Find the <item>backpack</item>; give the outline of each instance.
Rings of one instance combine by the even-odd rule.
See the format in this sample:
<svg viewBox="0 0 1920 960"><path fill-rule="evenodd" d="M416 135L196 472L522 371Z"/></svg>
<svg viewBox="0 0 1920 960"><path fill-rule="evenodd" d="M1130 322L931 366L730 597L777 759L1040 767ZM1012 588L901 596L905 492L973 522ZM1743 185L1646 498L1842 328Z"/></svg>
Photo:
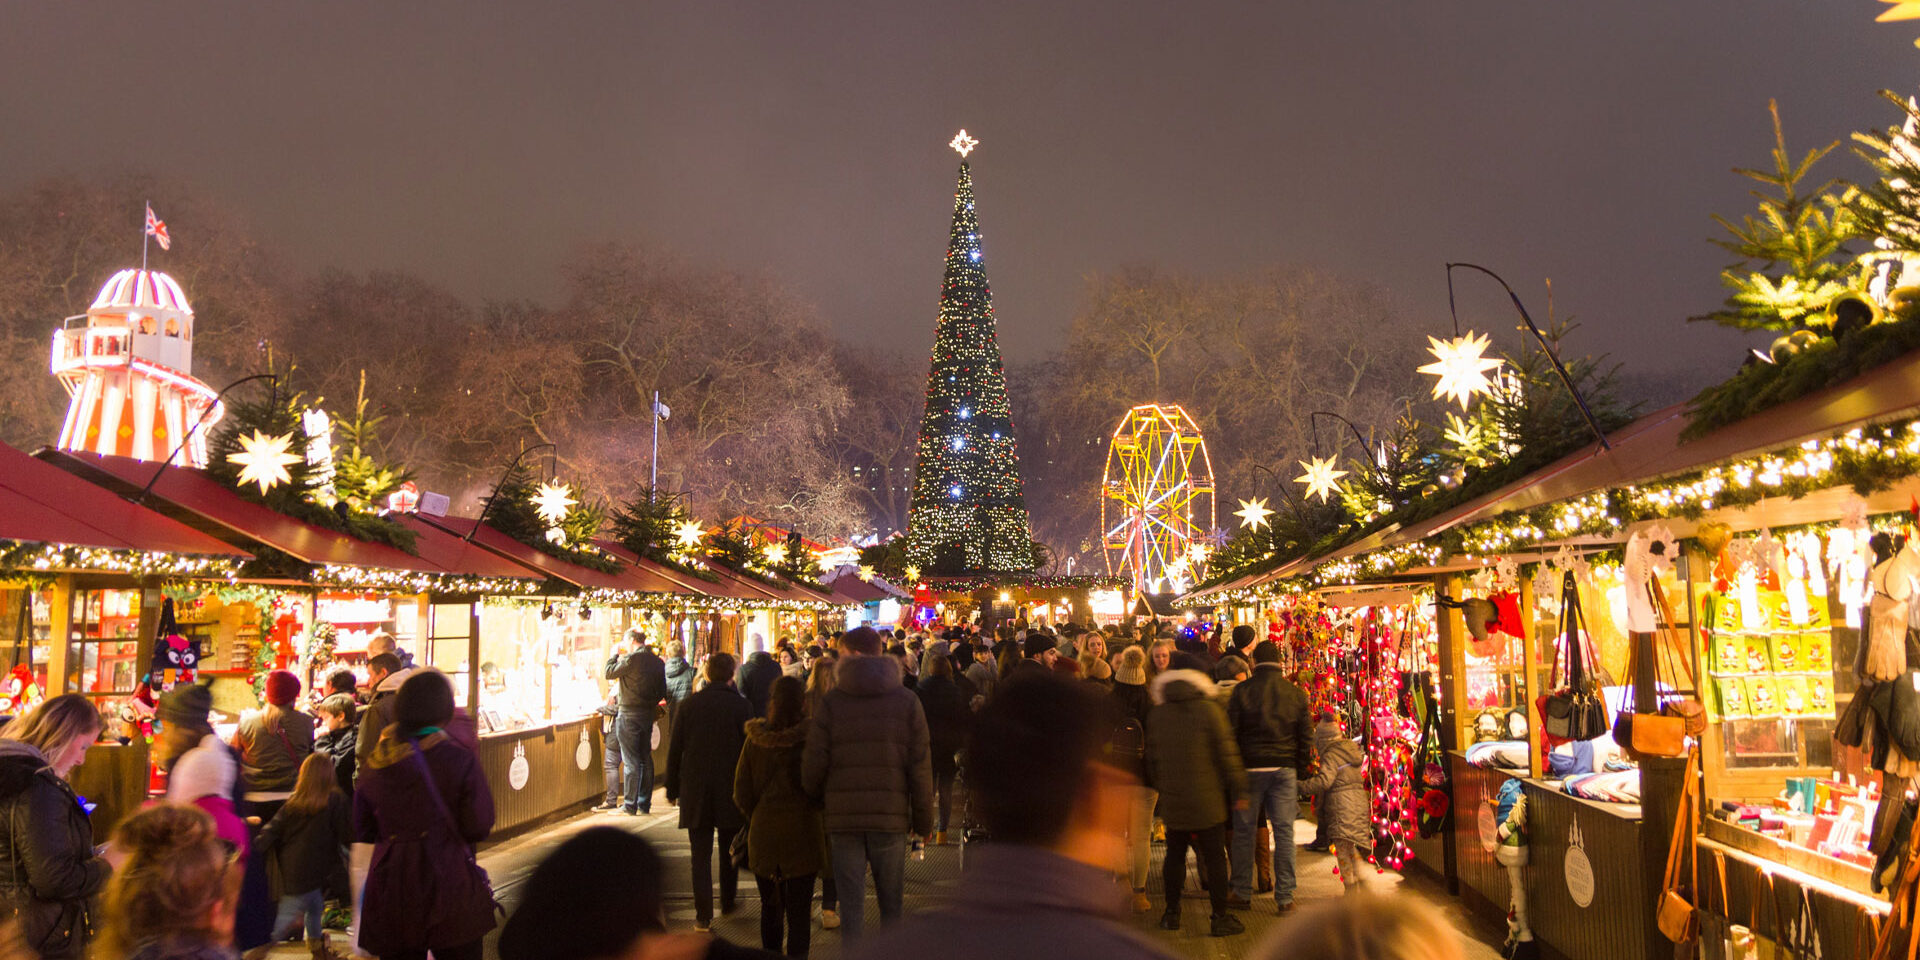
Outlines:
<svg viewBox="0 0 1920 960"><path fill-rule="evenodd" d="M1108 757L1131 764L1144 760L1146 750L1145 746L1144 729L1137 718L1127 717L1116 726L1104 749Z"/></svg>

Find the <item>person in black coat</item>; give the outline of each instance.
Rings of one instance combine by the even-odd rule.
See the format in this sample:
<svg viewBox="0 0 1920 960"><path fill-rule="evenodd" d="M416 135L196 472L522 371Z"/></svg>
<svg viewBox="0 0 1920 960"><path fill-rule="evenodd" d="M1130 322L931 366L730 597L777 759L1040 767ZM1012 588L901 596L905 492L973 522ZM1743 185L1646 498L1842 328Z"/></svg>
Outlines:
<svg viewBox="0 0 1920 960"><path fill-rule="evenodd" d="M90 930L89 903L104 889L112 870L107 860L96 854L88 814L66 779L101 731L101 718L92 703L78 693L54 697L0 729L0 909L17 916L19 942L43 960L75 960L86 955Z"/></svg>
<svg viewBox="0 0 1920 960"><path fill-rule="evenodd" d="M644 634L635 629L608 660L605 673L607 679L616 681L618 708L615 731L626 767L623 809L629 815L650 813L654 783L651 743L658 705L668 696L665 663L648 648Z"/></svg>
<svg viewBox="0 0 1920 960"><path fill-rule="evenodd" d="M928 672L920 681L916 689L926 716L932 769L937 800L937 827L932 841L936 844L945 844L952 806L952 790L958 767L957 754L965 746L972 715L969 697L956 684L949 660L943 656L928 657Z"/></svg>
<svg viewBox="0 0 1920 960"><path fill-rule="evenodd" d="M735 834L746 824L733 799L734 775L745 740L744 726L752 717L752 705L734 687L735 659L727 653L714 653L705 664L706 686L684 701L671 733L665 779L666 798L680 807L679 826L689 832L697 929L709 930L713 913L712 858L717 837L721 867L721 912L733 911L739 872L728 855Z"/></svg>
<svg viewBox="0 0 1920 960"><path fill-rule="evenodd" d="M757 651L748 655L738 669L738 690L751 704L753 718L764 718L772 684L782 673L780 664L766 651Z"/></svg>

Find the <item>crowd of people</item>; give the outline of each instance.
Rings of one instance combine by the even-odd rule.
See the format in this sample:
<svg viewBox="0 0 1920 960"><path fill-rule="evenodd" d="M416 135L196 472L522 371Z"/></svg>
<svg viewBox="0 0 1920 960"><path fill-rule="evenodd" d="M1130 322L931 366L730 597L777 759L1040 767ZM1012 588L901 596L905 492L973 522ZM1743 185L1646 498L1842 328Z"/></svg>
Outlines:
<svg viewBox="0 0 1920 960"><path fill-rule="evenodd" d="M628 831L598 826L561 845L535 872L498 942L501 960L808 956L817 886L821 920L857 956L1166 956L1118 918L1152 910L1147 878L1156 830L1165 841L1160 927L1180 929L1189 853L1208 896L1207 934L1226 937L1245 931L1235 914L1266 892L1281 915L1294 908L1294 820L1302 795L1319 797L1319 823L1351 894L1283 925L1281 935L1322 955L1444 960L1459 956L1458 936L1421 906L1364 894L1358 862L1371 837L1360 752L1334 719L1310 717L1306 695L1284 675L1279 648L1238 627L1230 639L1203 640L1040 629L910 636L861 628L735 658L719 651L691 664L677 641L658 652L636 631L608 659L607 792L599 809L643 815L653 808L652 728L663 713L671 726L659 785L690 839L695 931L666 931L660 857ZM166 797L123 819L107 843L96 845L86 805L66 781L103 727L95 706L81 695L58 695L0 728L0 889L9 908L1 954L52 959L259 960L276 942L304 941L314 960L335 960L325 927L329 901L348 909L351 952L384 960L478 960L501 914L475 850L493 828L494 805L475 752L475 731L443 673L413 666L389 639L371 655L366 689L342 670L306 699L292 673L268 674L263 709L246 712L230 739L215 734L208 686L183 685L159 699L155 763L167 773ZM922 844L972 843L961 885L941 908L905 917L907 858ZM710 937L715 913L737 909L742 868L757 886L762 954ZM864 929L869 888L883 929ZM1259 955L1292 955L1274 940Z"/></svg>

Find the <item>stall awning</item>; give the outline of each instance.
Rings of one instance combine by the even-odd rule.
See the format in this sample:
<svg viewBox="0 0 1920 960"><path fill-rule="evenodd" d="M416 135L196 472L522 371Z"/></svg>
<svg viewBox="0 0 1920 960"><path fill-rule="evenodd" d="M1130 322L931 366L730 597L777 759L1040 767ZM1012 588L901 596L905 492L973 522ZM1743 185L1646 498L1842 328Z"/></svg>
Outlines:
<svg viewBox="0 0 1920 960"><path fill-rule="evenodd" d="M843 575L825 583L832 591L832 602L844 604L857 604L876 603L886 599L905 599L904 595L897 594L887 589L883 582L863 580L856 575Z"/></svg>
<svg viewBox="0 0 1920 960"><path fill-rule="evenodd" d="M420 516L420 520L462 539L471 534L471 542L515 563L544 575L550 580L587 590L615 591L628 594L669 593L667 585L623 562L617 571L607 572L569 562L520 542L491 526L470 518Z"/></svg>
<svg viewBox="0 0 1920 960"><path fill-rule="evenodd" d="M315 566L340 565L431 573L452 573L434 562L387 545L363 541L342 533L309 524L247 500L200 470L178 467L157 467L151 463L123 457L45 450L39 455L54 465L115 490L136 493L158 469L162 472L152 489L151 502L183 522L226 539L253 540Z"/></svg>
<svg viewBox="0 0 1920 960"><path fill-rule="evenodd" d="M12 447L0 443L0 539L112 550L192 555L238 561L251 558L247 552L144 507L133 504L114 493Z"/></svg>
<svg viewBox="0 0 1920 960"><path fill-rule="evenodd" d="M648 591L685 597L703 596L704 592L696 585L702 581L669 569L643 558L615 542L607 540L596 540L595 544L603 550L633 567L634 574L648 585Z"/></svg>

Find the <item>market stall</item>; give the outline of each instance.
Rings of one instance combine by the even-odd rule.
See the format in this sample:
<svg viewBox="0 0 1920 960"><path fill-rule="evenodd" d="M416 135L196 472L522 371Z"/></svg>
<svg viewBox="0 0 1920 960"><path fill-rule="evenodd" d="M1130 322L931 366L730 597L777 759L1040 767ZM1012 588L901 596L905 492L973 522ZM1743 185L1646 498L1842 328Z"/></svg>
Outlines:
<svg viewBox="0 0 1920 960"><path fill-rule="evenodd" d="M235 574L251 554L86 482L11 447L0 445L0 674L6 678L4 713L14 716L54 693L79 692L94 700L108 720L102 739L72 776L75 789L95 803L94 828L102 834L145 799L148 740L140 724L141 707L132 700L152 675L161 580L221 582Z"/></svg>

